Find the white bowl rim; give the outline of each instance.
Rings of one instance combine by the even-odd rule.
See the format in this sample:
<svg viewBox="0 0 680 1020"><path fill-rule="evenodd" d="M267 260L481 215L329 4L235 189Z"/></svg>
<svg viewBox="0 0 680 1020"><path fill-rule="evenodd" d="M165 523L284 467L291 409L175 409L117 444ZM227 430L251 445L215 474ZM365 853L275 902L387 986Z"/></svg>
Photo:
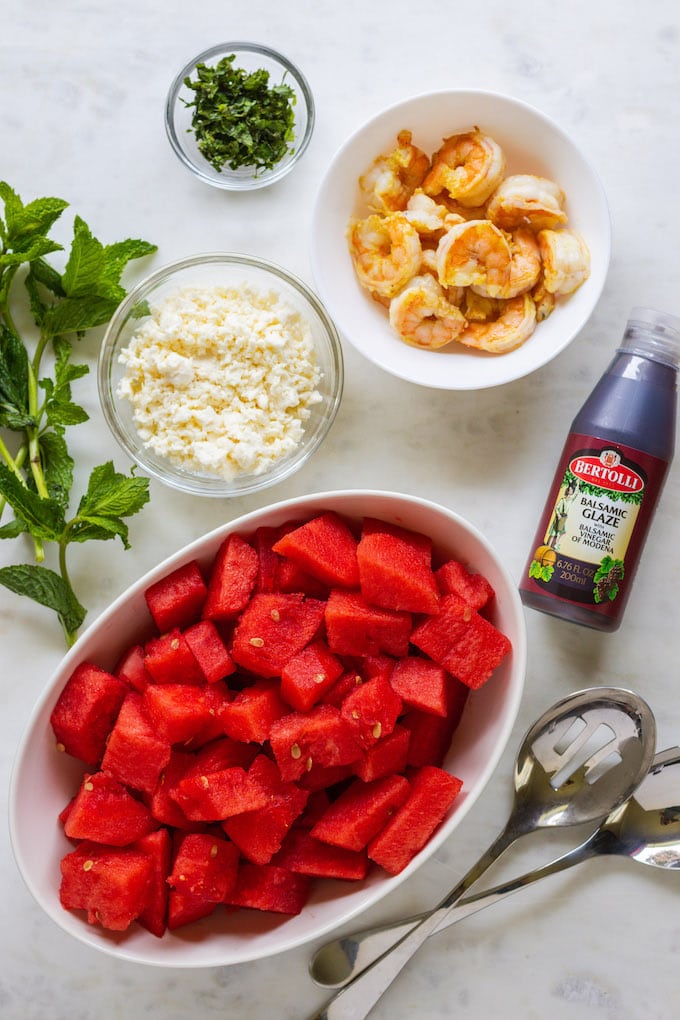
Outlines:
<svg viewBox="0 0 680 1020"><path fill-rule="evenodd" d="M453 510L424 497L389 490L369 489L345 489L313 493L291 498L250 511L214 529L186 545L149 570L121 593L82 633L55 670L34 705L17 746L10 775L8 806L10 842L18 869L27 888L35 900L58 927L84 944L120 959L153 966L192 969L233 965L269 957L305 944L338 928L380 901L425 863L445 840L449 838L485 789L507 744L518 715L526 678L527 636L524 612L516 585L488 539L471 523ZM450 519L453 524L463 528L490 556L505 584L516 629L514 637L512 674L516 678L502 727L477 781L476 786L456 808L455 823L449 832L444 825L433 835L424 849L397 876L387 876L379 883L367 889L365 899L336 918L282 942L278 948L252 947L237 958L226 960L218 954L206 953L206 960L176 958L171 953L164 959L128 949L125 942L96 942L96 930L83 921L81 925L69 925L72 914L60 906L57 898L53 904L46 903L24 863L21 846L18 789L23 763L31 752L31 736L41 716L81 658L91 636L103 628L125 602L172 569L193 558L200 548L235 530L243 531L265 515L291 510L297 513L307 507L319 509L323 505L331 509L348 498L362 500L373 498L421 507Z"/></svg>
<svg viewBox="0 0 680 1020"><path fill-rule="evenodd" d="M451 88L416 93L383 107L356 128L335 151L328 162L326 171L318 187L313 203L310 238L310 258L313 274L319 295L335 320L341 333L363 356L388 373L411 383L431 388L451 390L481 390L511 383L543 367L560 354L579 334L591 316L599 300L605 285L611 259L611 239L612 233L611 214L601 177L590 160L567 132L550 116L524 100L499 91L474 88ZM343 327L342 319L337 310L340 306L327 291L320 269L319 249L315 226L319 220L318 211L324 199L324 188L331 172L336 163L357 140L369 132L386 117L420 102L462 97L495 101L520 110L536 118L558 136L575 154L589 173L600 206L601 222L601 244L604 254L597 277L591 272L591 288L595 291L590 309L566 335L562 341L549 350L529 368L517 367L504 373L502 378L486 382L482 380L473 382L447 379L445 373L428 372L416 375L406 370L401 370L382 358L378 358L369 347L354 344ZM498 356L504 364L512 366L512 352ZM352 214L348 209L347 218Z"/></svg>

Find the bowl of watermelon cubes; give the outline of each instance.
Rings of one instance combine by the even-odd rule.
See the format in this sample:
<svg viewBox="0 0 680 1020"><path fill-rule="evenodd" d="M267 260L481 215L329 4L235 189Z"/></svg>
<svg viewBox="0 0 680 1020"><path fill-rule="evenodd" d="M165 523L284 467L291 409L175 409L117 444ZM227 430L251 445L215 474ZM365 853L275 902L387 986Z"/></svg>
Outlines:
<svg viewBox="0 0 680 1020"><path fill-rule="evenodd" d="M490 780L515 722L523 689L526 655L524 619L515 584L487 540L455 512L419 497L362 489L314 494L253 511L195 541L130 586L77 641L44 690L19 744L10 789L10 831L17 865L31 893L53 921L83 943L132 962L171 967L222 966L266 957L325 935L388 894L450 837Z"/></svg>

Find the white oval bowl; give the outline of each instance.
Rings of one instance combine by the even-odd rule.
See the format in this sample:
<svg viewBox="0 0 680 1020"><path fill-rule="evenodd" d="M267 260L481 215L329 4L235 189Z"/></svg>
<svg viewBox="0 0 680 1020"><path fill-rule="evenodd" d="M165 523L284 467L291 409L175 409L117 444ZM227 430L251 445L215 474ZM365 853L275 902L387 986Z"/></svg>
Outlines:
<svg viewBox="0 0 680 1020"><path fill-rule="evenodd" d="M342 335L369 360L394 376L428 387L452 390L472 390L497 386L521 378L548 363L576 337L595 308L605 282L610 259L611 229L607 200L599 178L576 144L547 116L519 100L492 92L453 89L411 97L378 113L348 139L335 154L321 183L314 205L310 257L317 289ZM348 250L346 231L350 216L366 216L357 181L379 154L393 150L397 133L404 128L413 131L413 142L429 154L438 149L443 137L477 127L494 138L506 153L509 174L528 173L556 180L566 193L567 226L582 234L590 249L591 271L588 280L571 296L559 299L552 316L538 325L532 337L516 350L498 355L473 350L454 343L438 351L422 350L402 342L390 327L386 309L371 298L357 280Z"/></svg>
<svg viewBox="0 0 680 1020"><path fill-rule="evenodd" d="M513 580L485 538L469 522L442 506L413 496L372 490L350 490L315 494L280 502L240 517L186 546L134 583L87 630L68 653L38 700L18 748L11 779L9 805L11 841L19 870L36 901L59 927L86 945L131 962L157 966L197 968L230 965L274 955L326 934L377 902L411 874L451 835L487 785L510 736L523 692L526 662L526 631L521 603ZM300 916L288 917L244 909L231 914L224 911L158 938L134 923L126 933L113 933L87 923L83 915L65 911L59 901L60 859L73 848L56 817L77 789L84 766L56 749L49 718L57 697L74 668L85 659L112 670L125 648L153 629L143 593L150 584L192 558L209 565L227 534L237 531L246 535L263 526L276 526L293 519L304 519L329 508L356 522L367 514L430 535L439 554L457 557L485 575L496 591L491 621L511 639L513 649L483 688L471 693L443 767L462 778L465 784L444 822L426 846L399 875L392 877L375 869L363 883L320 880Z"/></svg>

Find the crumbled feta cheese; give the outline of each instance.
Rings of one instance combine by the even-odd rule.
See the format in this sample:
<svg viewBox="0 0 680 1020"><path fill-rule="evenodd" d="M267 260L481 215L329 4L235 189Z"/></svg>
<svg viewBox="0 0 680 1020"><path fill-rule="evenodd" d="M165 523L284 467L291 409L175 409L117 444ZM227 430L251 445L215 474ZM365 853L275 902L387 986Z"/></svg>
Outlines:
<svg viewBox="0 0 680 1020"><path fill-rule="evenodd" d="M118 356L125 369L116 394L131 403L135 426L145 447L186 470L229 479L241 474L259 475L277 461L293 452L301 441L310 406L323 399L317 389L320 378L309 324L275 292L261 292L252 286L238 287L184 288L158 304Z"/></svg>

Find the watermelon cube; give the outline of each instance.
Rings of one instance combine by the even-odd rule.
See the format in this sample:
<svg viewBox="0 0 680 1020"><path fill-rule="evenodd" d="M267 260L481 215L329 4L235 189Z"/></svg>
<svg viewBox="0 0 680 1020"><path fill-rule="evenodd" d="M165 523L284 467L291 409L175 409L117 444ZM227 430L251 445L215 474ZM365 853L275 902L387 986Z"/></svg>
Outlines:
<svg viewBox="0 0 680 1020"><path fill-rule="evenodd" d="M282 670L290 658L299 652L313 639L322 623L324 614L324 602L306 598L301 594L260 593L254 595L240 617L234 632L231 650L232 658L243 668L259 676L268 677L280 676Z"/></svg>
<svg viewBox="0 0 680 1020"><path fill-rule="evenodd" d="M64 829L66 837L119 847L129 845L157 827L157 823L146 806L135 798L122 783L103 772L85 775L66 818Z"/></svg>
<svg viewBox="0 0 680 1020"><path fill-rule="evenodd" d="M394 728L392 732L383 737L365 751L364 755L353 767L354 773L366 783L396 773L402 773L407 768L409 747L411 735L410 730L398 723Z"/></svg>
<svg viewBox="0 0 680 1020"><path fill-rule="evenodd" d="M408 765L414 767L425 765L442 765L461 717L470 689L450 675L446 693L447 710L444 718L418 709L412 709L403 715L400 722L410 735L408 750Z"/></svg>
<svg viewBox="0 0 680 1020"><path fill-rule="evenodd" d="M447 691L449 683L456 683L447 673L445 669L430 659L414 656L407 656L395 663L390 679L391 685L407 707L413 707L443 717L447 715Z"/></svg>
<svg viewBox="0 0 680 1020"><path fill-rule="evenodd" d="M330 767L348 765L360 758L362 751L349 725L336 708L328 705L319 705L307 713L293 712L275 721L270 729L270 743L283 781L296 781L315 764L324 767Z"/></svg>
<svg viewBox="0 0 680 1020"><path fill-rule="evenodd" d="M171 852L171 839L169 831L165 828L161 828L143 837L135 843L133 849L139 850L147 855L151 863L150 879L145 906L137 919L140 924L157 937L162 937L166 931L167 921L168 887L166 879L170 870Z"/></svg>
<svg viewBox="0 0 680 1020"><path fill-rule="evenodd" d="M310 710L317 701L321 700L323 694L330 689L343 672L342 662L332 653L324 640L319 638L308 645L300 652L288 660L281 673L281 696L291 707L302 712Z"/></svg>
<svg viewBox="0 0 680 1020"><path fill-rule="evenodd" d="M144 594L151 615L160 633L164 633L176 627L183 628L189 625L199 618L207 595L207 588L197 561L192 561L179 567L147 589Z"/></svg>
<svg viewBox="0 0 680 1020"><path fill-rule="evenodd" d="M235 766L200 775L187 775L175 785L170 794L176 801L186 816L193 821L220 821L245 811L255 811L265 807L268 802L268 794L260 782L239 766Z"/></svg>
<svg viewBox="0 0 680 1020"><path fill-rule="evenodd" d="M292 825L305 808L310 793L291 783L285 783L281 780L278 768L272 760L264 755L259 755L252 763L249 773L259 781L270 796L268 802L262 809L233 816L222 823L225 832L246 858L256 864L267 864L280 848L282 842Z"/></svg>
<svg viewBox="0 0 680 1020"><path fill-rule="evenodd" d="M474 609L479 611L494 598L495 592L488 580L482 574L470 572L463 563L452 559L448 561L435 571L438 588L442 595L457 594L469 605Z"/></svg>
<svg viewBox="0 0 680 1020"><path fill-rule="evenodd" d="M281 849L275 856L273 863L294 873L305 875L315 878L326 878L359 881L365 878L368 870L369 863L365 853L361 851L357 852L319 841L309 832L301 828L291 830Z"/></svg>
<svg viewBox="0 0 680 1020"><path fill-rule="evenodd" d="M402 871L425 845L438 827L460 791L463 782L442 769L431 766L424 766L415 773L411 781L411 787L408 797L379 834L368 843L368 856L390 874L395 875Z"/></svg>
<svg viewBox="0 0 680 1020"><path fill-rule="evenodd" d="M195 624L184 631L184 637L205 679L209 684L225 678L235 672L236 668L226 645L213 622L206 619Z"/></svg>
<svg viewBox="0 0 680 1020"><path fill-rule="evenodd" d="M289 708L281 697L279 683L271 679L259 679L251 686L245 688L236 695L233 700L224 705L220 713L220 721L225 733L235 741L263 743L267 740L273 722L289 712Z"/></svg>
<svg viewBox="0 0 680 1020"><path fill-rule="evenodd" d="M297 785L308 792L316 792L323 789L328 790L339 786L354 777L354 762L343 765L321 765L313 762L311 766L307 769L297 781Z"/></svg>
<svg viewBox="0 0 680 1020"><path fill-rule="evenodd" d="M283 914L294 915L299 914L308 900L310 879L305 875L293 873L288 869L271 864L259 865L245 862L240 865L234 890L230 893L225 902L232 906L244 907Z"/></svg>
<svg viewBox="0 0 680 1020"><path fill-rule="evenodd" d="M189 767L193 763L195 756L187 751L172 750L170 759L161 774L154 790L149 800L149 807L152 815L157 822L181 830L195 830L198 824L190 821L170 794L174 787L185 775Z"/></svg>
<svg viewBox="0 0 680 1020"><path fill-rule="evenodd" d="M457 595L451 594L443 597L439 612L416 626L411 636L412 643L450 673L471 688L476 690L484 684L512 648L508 638Z"/></svg>
<svg viewBox="0 0 680 1020"><path fill-rule="evenodd" d="M251 544L238 534L231 534L224 541L220 547L214 562L208 586L208 596L203 609L203 616L208 619L218 620L233 619L245 608L254 589L258 574L259 566L258 554Z"/></svg>
<svg viewBox="0 0 680 1020"><path fill-rule="evenodd" d="M116 676L131 687L142 692L149 683L154 682L144 663L145 653L141 644L135 644L128 649L118 663L114 671Z"/></svg>
<svg viewBox="0 0 680 1020"><path fill-rule="evenodd" d="M335 512L330 511L320 514L298 527L284 534L273 546L274 551L291 560L306 572L329 586L356 588L359 582L357 559L357 539L347 524Z"/></svg>
<svg viewBox="0 0 680 1020"><path fill-rule="evenodd" d="M221 770L235 766L239 766L248 769L258 753L259 749L230 738L226 736L222 736L200 747L192 756L192 761L187 771L186 775L200 775Z"/></svg>
<svg viewBox="0 0 680 1020"><path fill-rule="evenodd" d="M191 684L166 683L150 685L142 696L144 709L158 736L171 744L181 743L186 745L192 743L196 746L215 738L223 732L219 719L222 708L229 700L228 689L220 683L199 687Z"/></svg>
<svg viewBox="0 0 680 1020"><path fill-rule="evenodd" d="M325 607L325 621L328 645L336 655L371 656L384 654L399 657L407 654L412 624L411 613L371 606L360 593L332 589Z"/></svg>
<svg viewBox="0 0 680 1020"><path fill-rule="evenodd" d="M149 854L139 849L110 847L84 841L75 850L65 856L60 863L61 875L60 902L68 910L86 910L88 923L97 924L114 931L126 931L131 923L143 913L147 905L152 872L152 863Z"/></svg>
<svg viewBox="0 0 680 1020"><path fill-rule="evenodd" d="M178 628L174 629L158 638L151 639L146 643L144 665L155 684L167 683L198 684L205 683L204 677L193 654L182 633Z"/></svg>
<svg viewBox="0 0 680 1020"><path fill-rule="evenodd" d="M361 851L383 828L396 811L406 800L410 791L410 784L404 776L391 775L368 783L356 780L341 793L311 830L311 835L318 840L352 851Z"/></svg>
<svg viewBox="0 0 680 1020"><path fill-rule="evenodd" d="M168 898L168 909L167 924L168 930L173 931L202 919L214 913L219 904L200 896L195 896L183 889L170 888Z"/></svg>
<svg viewBox="0 0 680 1020"><path fill-rule="evenodd" d="M283 532L280 528L268 527L260 527L255 532L252 538L252 542L258 557L258 571L254 588L254 592L272 592L278 590L276 583L276 572L280 557L274 552L273 546Z"/></svg>
<svg viewBox="0 0 680 1020"><path fill-rule="evenodd" d="M431 565L431 542L424 536L393 526L381 525L374 521L371 526L365 521L357 551L361 593L369 603L389 609L431 614L437 611L440 598L436 580Z"/></svg>
<svg viewBox="0 0 680 1020"><path fill-rule="evenodd" d="M206 833L187 833L181 839L171 872L166 880L170 888L185 892L192 896L213 903L223 902L235 886L238 867L239 854L235 845L224 838Z"/></svg>
<svg viewBox="0 0 680 1020"><path fill-rule="evenodd" d="M392 732L402 711L402 701L387 679L378 676L358 687L346 697L341 706L341 713L358 743L364 749L373 745L381 738Z"/></svg>
<svg viewBox="0 0 680 1020"><path fill-rule="evenodd" d="M161 772L170 759L171 749L169 741L158 734L144 710L143 697L137 692L130 692L125 698L108 740L101 767L121 782L137 790L151 794L156 786Z"/></svg>
<svg viewBox="0 0 680 1020"><path fill-rule="evenodd" d="M105 750L106 740L129 688L124 682L108 672L88 662L83 662L74 670L59 696L50 717L51 725L57 740L57 747L91 766L96 765L100 762Z"/></svg>

